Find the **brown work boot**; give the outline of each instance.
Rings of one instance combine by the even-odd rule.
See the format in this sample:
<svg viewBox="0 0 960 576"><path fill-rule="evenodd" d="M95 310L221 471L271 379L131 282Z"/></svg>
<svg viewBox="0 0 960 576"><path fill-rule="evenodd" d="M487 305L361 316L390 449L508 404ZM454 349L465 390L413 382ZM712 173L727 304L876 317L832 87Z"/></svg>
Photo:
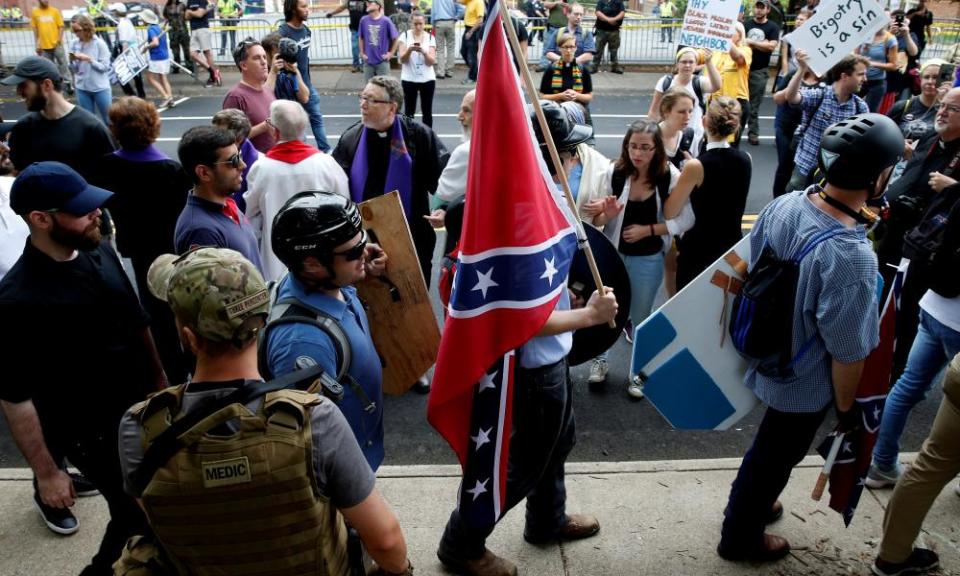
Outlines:
<svg viewBox="0 0 960 576"><path fill-rule="evenodd" d="M572 514L567 516L568 520L566 524L554 534L542 535L524 531L524 539L529 543L538 545L558 541L576 540L590 537L598 533L600 529L599 521L595 517L581 514Z"/></svg>
<svg viewBox="0 0 960 576"><path fill-rule="evenodd" d="M473 560L464 560L447 555L440 549L436 554L445 567L458 574L469 576L517 576L518 572L517 567L511 562L492 553L489 549L485 549L482 556Z"/></svg>

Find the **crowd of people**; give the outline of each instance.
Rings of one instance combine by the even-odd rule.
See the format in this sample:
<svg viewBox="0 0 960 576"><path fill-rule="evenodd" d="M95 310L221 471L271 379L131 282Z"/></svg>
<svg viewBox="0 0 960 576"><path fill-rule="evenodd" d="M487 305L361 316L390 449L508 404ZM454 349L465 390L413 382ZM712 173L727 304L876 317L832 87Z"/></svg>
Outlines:
<svg viewBox="0 0 960 576"><path fill-rule="evenodd" d="M434 84L452 71L452 27L459 10L435 0L433 35L423 14L414 10L403 33L384 14L381 0L345 3L357 44L353 66L365 74L357 122L329 145L311 72L308 0L285 0L283 25L262 40L242 39L231 52L241 77L210 122L182 133L174 160L156 146L162 121L156 105L140 96L111 97L110 50L87 13L73 17L69 63L61 44L63 22L40 0L36 56L25 57L1 84L15 87L28 112L13 125L0 167L12 175L0 181L0 315L21 329L4 333L0 346L13 360L0 399L12 435L35 475L34 501L48 527L62 535L76 532L80 523L70 510L77 495L102 493L111 516L100 549L83 574L134 573L149 561L173 574L206 570L254 574L268 562L278 572L323 564L330 573L346 574L360 542L384 574L412 574L401 525L375 486L375 472L384 460L382 367L355 284L386 271L390 257L362 227L359 203L397 190L423 277L430 288L438 228L446 228L444 272L454 265L469 171L475 90L465 93L459 109L463 141L449 152L432 127ZM803 52L781 43L769 0L757 0L723 52L680 47L673 71L656 81L648 114L628 125L615 159L596 150L591 122L592 81L607 50L611 72L624 72L616 55L624 6L617 0L597 4L597 39L584 25L582 4L548 1L539 97L549 134L532 125L554 187L568 186L581 221L600 229L622 258L629 280L631 326L649 317L659 295L674 296L741 240L741 224L755 171L740 136L758 145L758 111L767 91L773 50L780 48L775 83L777 167L770 201L751 230L751 269L793 260L796 272L786 361L751 363L744 381L767 409L732 487L717 552L728 561L772 561L787 555L790 544L764 530L784 513L778 497L832 408L843 431L860 420L854 396L865 359L879 343L878 309L898 267L904 271L893 374L867 486L894 489L874 570L880 576L922 572L938 565L936 553L913 545L932 500L960 470L960 280L960 175L960 93L944 60L923 58L925 13L891 13L890 25L819 78ZM518 350L512 466L508 506L527 498L526 540L533 543L591 537L601 529L594 516L566 513L563 465L576 441L568 370L571 331L609 322L618 314L616 294L606 288L581 298L564 291L542 331ZM442 536L437 557L457 573L486 576L517 574L516 566L485 547L494 526L476 527L454 510ZM946 371L944 400L918 460L905 472L898 462L899 440L909 413ZM189 54L215 85L221 81L211 53L208 0L170 1L163 16L189 21ZM148 17L149 82L170 107L169 54L184 38L159 32L157 14ZM483 2L465 1L467 85L478 81ZM598 386L607 380L609 355L593 358L587 380ZM644 398L643 379L632 374L623 384L630 398ZM82 363L97 375L88 386L76 386L73 370ZM440 274L439 294L449 297L454 275ZM547 137L555 142L561 165L549 159ZM427 394L431 383L425 374L412 386ZM814 6L800 10L794 25L803 26ZM399 79L388 72L393 56L402 63ZM673 17L671 0L662 1L659 15ZM222 0L221 15L234 14L235 2ZM226 542L238 548L236 555L215 553ZM244 504L227 514L219 500ZM258 509L258 526L244 521Z"/></svg>

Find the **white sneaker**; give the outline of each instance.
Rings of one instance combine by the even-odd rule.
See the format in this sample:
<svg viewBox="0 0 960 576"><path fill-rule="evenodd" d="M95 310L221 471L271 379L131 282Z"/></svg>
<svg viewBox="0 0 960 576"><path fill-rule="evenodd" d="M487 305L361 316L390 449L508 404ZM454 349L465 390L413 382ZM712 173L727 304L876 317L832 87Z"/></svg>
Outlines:
<svg viewBox="0 0 960 576"><path fill-rule="evenodd" d="M889 471L881 469L871 462L865 481L865 485L869 488L874 489L880 489L895 486L901 474L898 466Z"/></svg>
<svg viewBox="0 0 960 576"><path fill-rule="evenodd" d="M642 382L638 376L632 376L628 385L627 392L629 396L635 399L640 399L644 398L643 386Z"/></svg>
<svg viewBox="0 0 960 576"><path fill-rule="evenodd" d="M602 359L594 359L591 366L588 381L590 383L600 383L605 381L609 369L607 361Z"/></svg>

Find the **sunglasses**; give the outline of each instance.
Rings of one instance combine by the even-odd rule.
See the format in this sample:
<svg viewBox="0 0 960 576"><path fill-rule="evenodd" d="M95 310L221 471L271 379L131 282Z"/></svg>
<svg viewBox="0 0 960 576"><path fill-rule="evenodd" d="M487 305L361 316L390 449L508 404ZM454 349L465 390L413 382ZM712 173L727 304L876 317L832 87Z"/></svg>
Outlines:
<svg viewBox="0 0 960 576"><path fill-rule="evenodd" d="M225 160L219 161L214 162L215 165L224 164L230 165L232 168L239 169L243 163L239 151Z"/></svg>
<svg viewBox="0 0 960 576"><path fill-rule="evenodd" d="M347 261L355 261L363 257L368 241L368 237L366 231L362 231L360 240L352 247L342 251L336 252L338 251L331 252L335 256L342 256Z"/></svg>

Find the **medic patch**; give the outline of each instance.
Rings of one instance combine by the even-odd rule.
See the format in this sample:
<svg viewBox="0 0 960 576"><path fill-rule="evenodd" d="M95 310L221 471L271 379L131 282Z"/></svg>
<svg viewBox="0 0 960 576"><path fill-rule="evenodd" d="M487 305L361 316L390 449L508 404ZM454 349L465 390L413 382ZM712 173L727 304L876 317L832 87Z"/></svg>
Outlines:
<svg viewBox="0 0 960 576"><path fill-rule="evenodd" d="M203 475L203 483L205 488L214 488L243 483L248 483L253 481L248 458L244 456L232 459L202 463Z"/></svg>

